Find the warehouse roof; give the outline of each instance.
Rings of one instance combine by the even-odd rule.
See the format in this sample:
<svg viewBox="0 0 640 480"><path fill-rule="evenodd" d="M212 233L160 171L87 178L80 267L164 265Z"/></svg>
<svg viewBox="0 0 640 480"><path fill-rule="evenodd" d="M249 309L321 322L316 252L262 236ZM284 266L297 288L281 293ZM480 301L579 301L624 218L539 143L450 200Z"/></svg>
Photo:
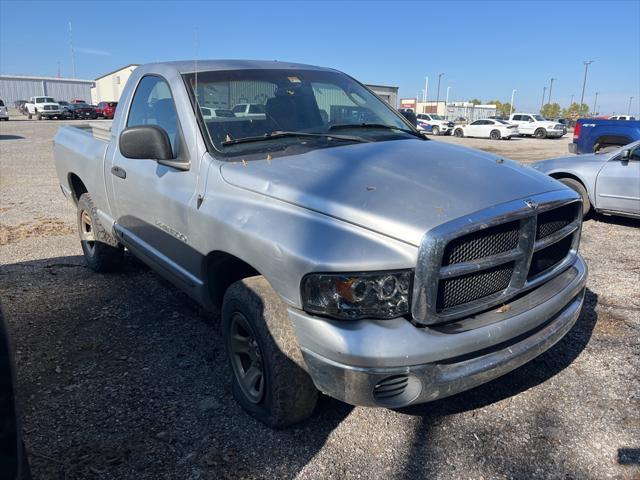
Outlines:
<svg viewBox="0 0 640 480"><path fill-rule="evenodd" d="M96 78L95 81L100 80L100 79L118 72L128 68L131 67L136 67L136 68L140 66L140 64L129 64L127 65L122 67L105 74L101 75L101 76Z"/></svg>
<svg viewBox="0 0 640 480"><path fill-rule="evenodd" d="M84 83L89 83L93 84L95 80L91 80L72 78L52 77L34 76L8 75L0 75L0 79L7 79L30 80L37 80L69 82Z"/></svg>

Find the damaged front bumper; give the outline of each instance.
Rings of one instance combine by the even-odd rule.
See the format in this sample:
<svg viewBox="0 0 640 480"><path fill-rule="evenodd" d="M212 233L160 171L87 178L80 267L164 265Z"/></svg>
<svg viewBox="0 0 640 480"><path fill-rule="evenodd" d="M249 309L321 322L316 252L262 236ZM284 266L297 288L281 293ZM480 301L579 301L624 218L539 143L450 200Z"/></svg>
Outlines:
<svg viewBox="0 0 640 480"><path fill-rule="evenodd" d="M587 269L581 257L577 256L573 265L550 281L505 306L445 325L418 328L403 318L385 321L368 320L345 322L316 318L294 309L289 309L289 316L295 326L303 355L310 375L319 390L349 404L367 406L398 407L431 401L458 393L496 378L528 362L554 345L571 329L580 314L584 299Z"/></svg>

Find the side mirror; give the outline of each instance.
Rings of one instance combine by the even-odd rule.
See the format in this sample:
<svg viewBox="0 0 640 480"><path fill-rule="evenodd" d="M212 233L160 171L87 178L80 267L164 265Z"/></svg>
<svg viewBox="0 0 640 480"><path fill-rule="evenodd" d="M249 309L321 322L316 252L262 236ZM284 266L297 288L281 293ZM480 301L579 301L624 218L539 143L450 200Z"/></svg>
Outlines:
<svg viewBox="0 0 640 480"><path fill-rule="evenodd" d="M531 118L529 118L528 122L532 123L535 121Z"/></svg>
<svg viewBox="0 0 640 480"><path fill-rule="evenodd" d="M129 127L122 131L119 140L119 146L120 152L125 158L136 159L171 160L174 158L170 141L167 132L159 126L153 125L145 125Z"/></svg>
<svg viewBox="0 0 640 480"><path fill-rule="evenodd" d="M622 161L629 161L630 157L630 153L631 153L629 149L624 149L626 150L623 150L620 157Z"/></svg>

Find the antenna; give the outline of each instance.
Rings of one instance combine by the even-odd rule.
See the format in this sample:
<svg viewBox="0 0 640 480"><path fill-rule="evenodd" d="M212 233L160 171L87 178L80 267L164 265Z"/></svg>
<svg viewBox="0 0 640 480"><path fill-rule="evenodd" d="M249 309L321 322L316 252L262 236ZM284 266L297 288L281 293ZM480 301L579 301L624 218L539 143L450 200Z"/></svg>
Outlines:
<svg viewBox="0 0 640 480"><path fill-rule="evenodd" d="M72 26L71 21L68 22L69 30L69 38L71 54L72 70L72 78L76 78L75 56L74 48L73 45Z"/></svg>

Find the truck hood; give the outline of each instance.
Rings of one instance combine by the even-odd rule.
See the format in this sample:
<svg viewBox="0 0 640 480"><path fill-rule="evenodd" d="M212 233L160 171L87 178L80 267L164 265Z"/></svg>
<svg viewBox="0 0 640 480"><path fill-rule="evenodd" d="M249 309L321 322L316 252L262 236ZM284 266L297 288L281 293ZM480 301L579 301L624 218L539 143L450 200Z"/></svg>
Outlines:
<svg viewBox="0 0 640 480"><path fill-rule="evenodd" d="M225 163L221 166L221 174L229 184L328 215L402 241L418 246L424 233L432 228L450 220L502 203L565 187L549 177L509 160L499 163L497 156L480 151L439 142L408 139L402 140L356 144L311 151L303 154L247 162Z"/></svg>

